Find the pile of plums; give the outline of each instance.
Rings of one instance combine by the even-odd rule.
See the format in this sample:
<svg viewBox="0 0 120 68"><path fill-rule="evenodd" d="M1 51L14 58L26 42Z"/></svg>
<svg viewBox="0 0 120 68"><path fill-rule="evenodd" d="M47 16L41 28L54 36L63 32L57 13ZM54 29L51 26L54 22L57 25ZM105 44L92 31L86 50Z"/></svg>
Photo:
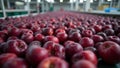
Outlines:
<svg viewBox="0 0 120 68"><path fill-rule="evenodd" d="M58 11L56 12L50 12L33 16L31 15L23 17L15 18L11 18L1 19L0 22L0 68L98 68L98 62L101 60L105 62L107 64L116 64L120 63L120 18L118 17L112 17L88 14L80 13L65 11Z"/></svg>

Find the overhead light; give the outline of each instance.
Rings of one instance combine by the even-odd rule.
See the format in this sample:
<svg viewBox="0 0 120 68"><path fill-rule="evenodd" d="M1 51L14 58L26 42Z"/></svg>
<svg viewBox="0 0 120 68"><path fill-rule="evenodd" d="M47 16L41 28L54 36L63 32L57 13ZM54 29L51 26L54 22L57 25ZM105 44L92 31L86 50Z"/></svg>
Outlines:
<svg viewBox="0 0 120 68"><path fill-rule="evenodd" d="M28 2L31 2L31 0L28 0Z"/></svg>
<svg viewBox="0 0 120 68"><path fill-rule="evenodd" d="M54 0L46 0L47 2L54 3Z"/></svg>
<svg viewBox="0 0 120 68"><path fill-rule="evenodd" d="M24 2L31 2L31 0L24 0Z"/></svg>
<svg viewBox="0 0 120 68"><path fill-rule="evenodd" d="M42 2L40 1L42 0L37 0L38 3Z"/></svg>
<svg viewBox="0 0 120 68"><path fill-rule="evenodd" d="M73 3L77 0L69 0L70 3Z"/></svg>
<svg viewBox="0 0 120 68"><path fill-rule="evenodd" d="M93 0L90 0L90 3L93 3ZM87 0L82 0L85 1ZM94 0L96 1L98 0Z"/></svg>
<svg viewBox="0 0 120 68"><path fill-rule="evenodd" d="M60 2L63 2L63 0L60 0Z"/></svg>
<svg viewBox="0 0 120 68"><path fill-rule="evenodd" d="M24 3L22 2L16 1L15 4L18 5L24 5Z"/></svg>
<svg viewBox="0 0 120 68"><path fill-rule="evenodd" d="M108 0L106 1L110 1L112 0Z"/></svg>
<svg viewBox="0 0 120 68"><path fill-rule="evenodd" d="M24 2L27 2L27 0L24 0Z"/></svg>
<svg viewBox="0 0 120 68"><path fill-rule="evenodd" d="M93 0L90 0L90 3L93 3Z"/></svg>
<svg viewBox="0 0 120 68"><path fill-rule="evenodd" d="M93 0L90 0L91 4L93 1ZM87 0L82 0L85 1ZM95 0L96 1L98 0Z"/></svg>
<svg viewBox="0 0 120 68"><path fill-rule="evenodd" d="M83 4L83 0L79 0L81 4L82 2Z"/></svg>

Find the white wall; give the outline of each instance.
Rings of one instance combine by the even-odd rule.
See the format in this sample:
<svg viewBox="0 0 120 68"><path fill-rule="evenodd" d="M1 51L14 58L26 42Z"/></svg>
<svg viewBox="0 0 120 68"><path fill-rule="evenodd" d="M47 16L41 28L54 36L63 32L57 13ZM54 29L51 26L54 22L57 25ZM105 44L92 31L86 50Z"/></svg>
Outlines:
<svg viewBox="0 0 120 68"><path fill-rule="evenodd" d="M69 3L56 3L58 4L54 4L54 11L61 9L59 8L64 8L64 10L71 10L71 4ZM79 9L83 9L83 4L79 4ZM72 10L75 10L75 2L73 5L74 9Z"/></svg>
<svg viewBox="0 0 120 68"><path fill-rule="evenodd" d="M64 3L60 3L58 4L54 4L54 11L60 10L60 8L63 8L65 10L70 10L70 4Z"/></svg>

